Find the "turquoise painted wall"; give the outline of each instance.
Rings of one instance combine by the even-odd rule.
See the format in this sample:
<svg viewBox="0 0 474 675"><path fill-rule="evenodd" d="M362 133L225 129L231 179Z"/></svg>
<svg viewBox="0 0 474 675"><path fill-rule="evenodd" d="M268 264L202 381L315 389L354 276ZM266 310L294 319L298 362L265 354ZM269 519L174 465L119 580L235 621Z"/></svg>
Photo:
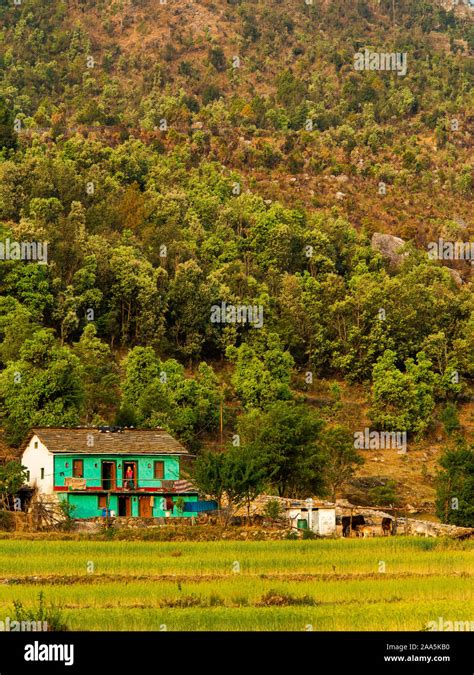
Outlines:
<svg viewBox="0 0 474 675"><path fill-rule="evenodd" d="M118 489L123 487L124 470L123 466L124 462L133 461L137 463L137 476L135 476L135 488L162 488L162 479L154 479L154 461L164 461L164 480L179 480L179 456L156 455L146 456L109 456L72 454L70 455L55 455L54 460L55 486L64 487L66 477L73 477L73 460L78 459L83 460L83 476L86 480L88 488L97 488L97 493L60 493L60 497L75 506L73 517L78 518L90 518L102 515L102 507L99 507L99 493L102 493L102 461L116 461L116 484ZM154 504L152 508L152 517L166 517L166 499L161 495L148 495L154 497ZM139 517L139 495L131 495L131 517ZM118 495L110 494L109 508L118 515ZM191 513L181 512L174 507L170 516L181 517L196 515ZM197 495L183 495L186 501L197 501ZM177 500L179 496L172 496L173 502Z"/></svg>
<svg viewBox="0 0 474 675"><path fill-rule="evenodd" d="M59 493L60 499L69 501L68 503L75 506L74 512L70 515L75 518L88 518L97 517L102 515L102 508L98 507L99 499L99 494ZM166 509L164 508L165 504L165 499L160 495L153 495L154 499L154 505L152 509L152 513L153 517L165 517ZM139 517L139 497L136 495L131 495L132 503L132 517ZM118 495L110 494L110 509L118 515ZM181 512L174 508L171 517L188 517L195 516L195 513L187 512ZM185 501L193 502L198 499L198 495L184 495ZM172 496L173 502L177 502L178 496Z"/></svg>
<svg viewBox="0 0 474 675"><path fill-rule="evenodd" d="M165 502L166 500L160 496L155 496L155 503L153 509L153 517L165 517L166 513ZM175 516L189 517L197 515L195 513L187 512L180 513L175 507L170 515ZM198 497L197 495L183 495L184 501L197 501ZM172 496L173 502L175 502L178 498L178 496Z"/></svg>
<svg viewBox="0 0 474 675"><path fill-rule="evenodd" d="M60 499L68 501L69 504L75 506L74 511L70 514L74 518L87 518L99 516L101 515L101 509L98 508L98 494L82 494L80 495L76 494L60 493ZM111 498L111 504L114 499L113 495Z"/></svg>
<svg viewBox="0 0 474 675"><path fill-rule="evenodd" d="M161 487L161 479L154 479L154 461L164 461L164 480L179 480L179 456L159 456L155 455L149 456L109 456L87 456L79 454L75 455L54 455L55 486L65 486L65 477L73 477L73 459L83 459L84 467L84 477L87 482L87 486L101 488L101 464L103 460L116 462L116 477L117 487L123 487L123 462L132 461L137 462L138 481L135 478L135 487Z"/></svg>

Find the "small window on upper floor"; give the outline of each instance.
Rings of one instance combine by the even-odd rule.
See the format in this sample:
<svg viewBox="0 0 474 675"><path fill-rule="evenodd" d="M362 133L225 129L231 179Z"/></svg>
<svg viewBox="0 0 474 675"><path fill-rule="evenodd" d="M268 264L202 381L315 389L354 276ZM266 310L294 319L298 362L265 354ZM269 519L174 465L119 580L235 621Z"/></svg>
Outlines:
<svg viewBox="0 0 474 675"><path fill-rule="evenodd" d="M44 468L41 468L40 470L41 474L41 478L43 480L44 478L44 474L45 476L44 471L45 471Z"/></svg>
<svg viewBox="0 0 474 675"><path fill-rule="evenodd" d="M38 441L34 441L34 448L37 449L38 447Z"/></svg>
<svg viewBox="0 0 474 675"><path fill-rule="evenodd" d="M155 461L154 464L154 479L163 479L164 477L164 461Z"/></svg>
<svg viewBox="0 0 474 675"><path fill-rule="evenodd" d="M29 482L30 480L30 472L28 469L26 472L26 481Z"/></svg>

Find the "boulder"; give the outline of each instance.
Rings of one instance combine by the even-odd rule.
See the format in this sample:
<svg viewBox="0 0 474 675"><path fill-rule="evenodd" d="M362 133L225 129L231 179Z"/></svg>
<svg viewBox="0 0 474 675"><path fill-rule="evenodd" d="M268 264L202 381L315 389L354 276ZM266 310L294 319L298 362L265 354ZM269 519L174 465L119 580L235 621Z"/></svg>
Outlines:
<svg viewBox="0 0 474 675"><path fill-rule="evenodd" d="M463 280L460 274L457 270L447 267L448 270L456 286L461 287L463 284Z"/></svg>
<svg viewBox="0 0 474 675"><path fill-rule="evenodd" d="M400 248L405 244L404 240L398 237L392 235L379 233L374 233L372 237L371 244L372 248L380 253L385 258L390 261L391 266L396 266L400 264L403 259L408 254L399 252Z"/></svg>

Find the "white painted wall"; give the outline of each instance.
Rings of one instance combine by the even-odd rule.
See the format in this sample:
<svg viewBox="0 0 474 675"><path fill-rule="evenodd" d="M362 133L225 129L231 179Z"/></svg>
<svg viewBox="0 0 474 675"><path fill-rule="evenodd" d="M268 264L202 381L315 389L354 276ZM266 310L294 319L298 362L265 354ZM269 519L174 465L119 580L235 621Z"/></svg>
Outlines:
<svg viewBox="0 0 474 675"><path fill-rule="evenodd" d="M336 516L335 509L329 508L320 508L315 512L313 509L313 530L322 536L328 536L334 534L336 530Z"/></svg>
<svg viewBox="0 0 474 675"><path fill-rule="evenodd" d="M307 520L307 514L302 515L301 513L301 509L296 507L288 510L288 517L290 521L291 527L296 529L297 527L297 522L299 518L306 518Z"/></svg>
<svg viewBox="0 0 474 675"><path fill-rule="evenodd" d="M329 536L335 533L336 529L336 514L334 508L329 508L313 507L310 518L308 509L295 507L288 510L288 517L293 528L297 528L297 522L299 518L311 520L308 524L309 529L322 536Z"/></svg>
<svg viewBox="0 0 474 675"><path fill-rule="evenodd" d="M30 479L28 483L31 487L37 487L39 495L52 495L54 492L54 457L36 435L33 435L22 456L22 464L30 473ZM44 479L41 479L41 469L44 468Z"/></svg>

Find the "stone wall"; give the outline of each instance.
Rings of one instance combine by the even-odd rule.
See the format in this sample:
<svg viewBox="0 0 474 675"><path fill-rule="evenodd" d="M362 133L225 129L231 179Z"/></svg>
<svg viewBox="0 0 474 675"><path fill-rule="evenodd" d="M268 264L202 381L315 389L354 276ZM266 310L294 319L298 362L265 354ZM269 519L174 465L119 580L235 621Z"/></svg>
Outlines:
<svg viewBox="0 0 474 675"><path fill-rule="evenodd" d="M114 527L124 529L142 529L150 527L165 526L171 526L178 527L182 525L188 526L195 523L196 519L187 517L173 518L162 518L118 517L109 518L101 517L86 519L75 519L75 531L96 531L104 527L107 523Z"/></svg>
<svg viewBox="0 0 474 675"><path fill-rule="evenodd" d="M444 536L455 538L467 538L474 537L474 528L468 528L428 521L419 520L408 518L397 518L397 534L403 534L435 537Z"/></svg>

